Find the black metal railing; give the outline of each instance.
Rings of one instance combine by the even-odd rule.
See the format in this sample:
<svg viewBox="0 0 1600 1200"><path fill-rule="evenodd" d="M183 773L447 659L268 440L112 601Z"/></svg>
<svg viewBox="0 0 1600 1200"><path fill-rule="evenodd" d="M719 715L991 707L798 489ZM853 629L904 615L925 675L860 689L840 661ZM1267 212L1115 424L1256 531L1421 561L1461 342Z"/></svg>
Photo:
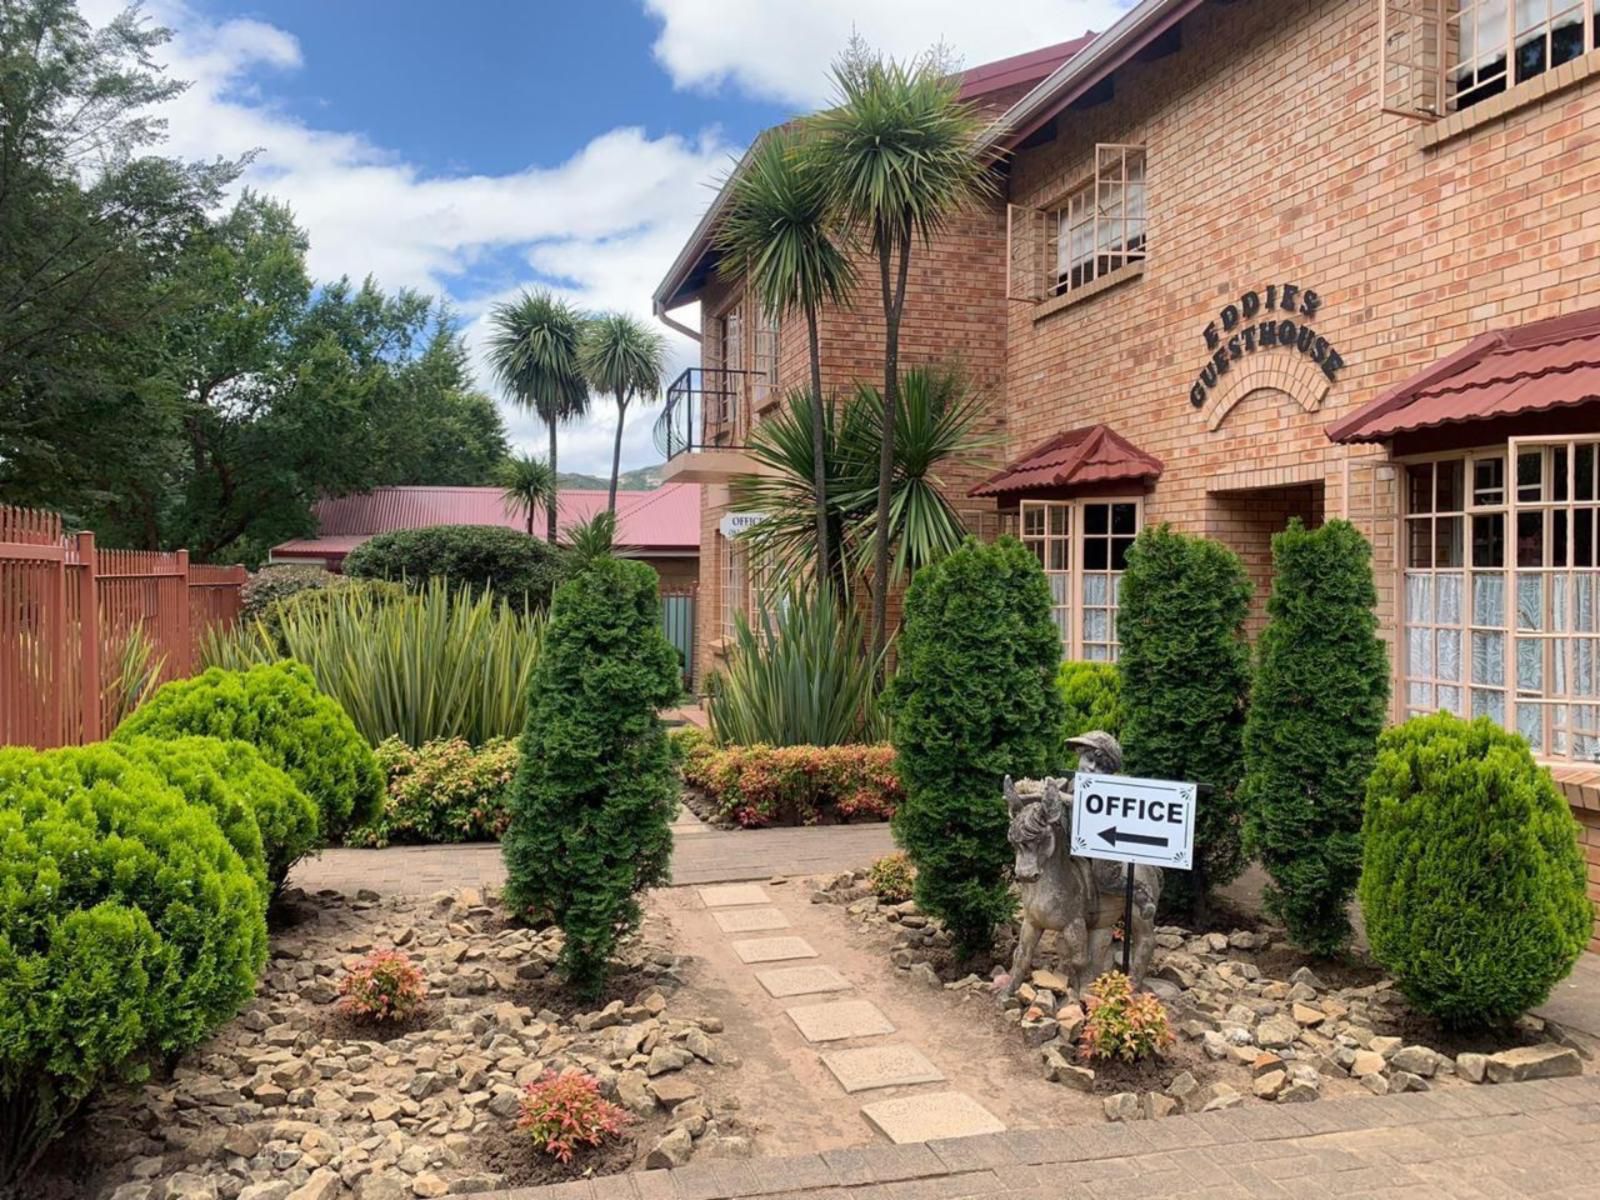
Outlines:
<svg viewBox="0 0 1600 1200"><path fill-rule="evenodd" d="M750 424L750 391L756 372L724 368L686 368L667 389L665 407L654 428L654 439L657 450L669 460L681 454L707 448L744 449L743 441Z"/></svg>

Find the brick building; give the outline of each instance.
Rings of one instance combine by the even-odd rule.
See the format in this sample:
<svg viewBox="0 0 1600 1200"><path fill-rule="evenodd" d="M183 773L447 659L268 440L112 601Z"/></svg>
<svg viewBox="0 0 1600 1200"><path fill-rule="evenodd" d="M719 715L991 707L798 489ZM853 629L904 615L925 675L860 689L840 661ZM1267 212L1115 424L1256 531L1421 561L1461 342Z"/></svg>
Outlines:
<svg viewBox="0 0 1600 1200"><path fill-rule="evenodd" d="M1004 77L1004 111L984 138L1004 177L1004 203L971 215L920 260L902 361L959 355L977 368L1005 447L1004 462L963 486L961 505L977 531L1014 530L1038 551L1053 581L1066 656L1114 658L1117 580L1127 546L1140 527L1156 521L1219 539L1240 552L1256 583L1255 628L1270 585L1270 537L1289 519L1350 518L1373 541L1382 628L1393 653L1395 719L1440 708L1488 715L1525 734L1562 781L1600 864L1600 351L1600 5L1593 0L1143 0L1100 36L968 73L968 88ZM737 298L720 289L704 238L716 208L656 297L661 310L700 298L706 365L715 366ZM671 471L710 482L702 511L705 575L749 591L719 530L736 453L711 451L675 457ZM874 376L877 332L867 305L827 317L823 358L831 381ZM792 384L804 375L798 336L750 328L747 363ZM708 650L727 610L719 591L704 607Z"/></svg>

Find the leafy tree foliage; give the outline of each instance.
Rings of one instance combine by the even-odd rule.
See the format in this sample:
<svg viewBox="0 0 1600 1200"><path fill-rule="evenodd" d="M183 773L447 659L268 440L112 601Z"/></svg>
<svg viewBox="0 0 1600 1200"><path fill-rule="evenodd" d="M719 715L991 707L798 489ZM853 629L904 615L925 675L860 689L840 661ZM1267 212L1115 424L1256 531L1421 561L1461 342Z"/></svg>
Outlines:
<svg viewBox="0 0 1600 1200"><path fill-rule="evenodd" d="M1124 720L1120 674L1115 664L1103 662L1068 661L1061 664L1056 680L1065 708L1064 732L1066 737L1075 737L1098 729L1122 740Z"/></svg>
<svg viewBox="0 0 1600 1200"><path fill-rule="evenodd" d="M676 700L680 684L678 656L662 631L655 573L646 564L603 557L592 562L556 591L543 650L534 672L519 769L511 794L511 822L502 842L508 873L507 900L520 912L554 917L566 934L560 966L571 984L593 996L603 987L617 937L636 927L640 919L639 892L668 880L671 845L670 822L678 801L678 779L658 710Z"/></svg>
<svg viewBox="0 0 1600 1200"><path fill-rule="evenodd" d="M1246 771L1242 792L1248 846L1273 879L1265 898L1268 912L1284 921L1292 939L1312 952L1328 956L1343 947L1352 933L1346 910L1360 874L1362 805L1379 735L1386 718L1389 673L1386 653L1378 635L1370 545L1348 521L1336 520L1308 532L1297 519L1273 539L1274 583L1268 606L1270 621L1258 645L1259 661L1244 736Z"/></svg>
<svg viewBox="0 0 1600 1200"><path fill-rule="evenodd" d="M1190 781L1211 787L1198 804L1194 870L1167 872L1163 900L1202 922L1209 890L1236 879L1244 867L1238 790L1243 773L1243 732L1250 679L1249 652L1242 630L1251 588L1238 556L1217 542L1178 533L1163 525L1144 529L1131 549L1121 587L1118 623L1126 769L1130 775Z"/></svg>
<svg viewBox="0 0 1600 1200"><path fill-rule="evenodd" d="M547 607L554 589L564 575L566 552L518 531L494 526L434 526L379 535L366 541L345 557L344 572L354 578L404 580L414 588L421 588L431 579L442 579L454 586L466 585L476 590L488 587L520 610Z"/></svg>
<svg viewBox="0 0 1600 1200"><path fill-rule="evenodd" d="M1552 987L1570 971L1594 930L1585 863L1572 813L1546 769L1536 765L1525 740L1484 717L1468 723L1448 713L1417 718L1382 733L1366 796L1361 902L1372 952L1414 1005L1456 1026L1507 1020L1547 1000Z"/></svg>
<svg viewBox="0 0 1600 1200"><path fill-rule="evenodd" d="M1061 747L1062 703L1054 682L1060 656L1059 635L1051 619L1051 593L1038 562L1017 540L1008 537L987 546L971 538L953 553L914 575L905 598L905 627L898 644L899 668L890 688L894 745L906 799L893 818L896 837L917 866L917 903L944 921L964 957L989 947L996 924L1009 916L1015 902L1009 887L1008 815L1001 789L1004 775L1039 776L1056 762Z"/></svg>

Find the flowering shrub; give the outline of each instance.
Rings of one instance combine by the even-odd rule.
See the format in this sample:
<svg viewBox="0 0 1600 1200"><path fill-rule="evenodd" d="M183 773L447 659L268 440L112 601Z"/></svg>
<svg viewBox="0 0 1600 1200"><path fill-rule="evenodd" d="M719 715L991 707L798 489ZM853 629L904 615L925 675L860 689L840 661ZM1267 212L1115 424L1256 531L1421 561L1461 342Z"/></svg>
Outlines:
<svg viewBox="0 0 1600 1200"><path fill-rule="evenodd" d="M889 820L903 796L892 747L885 745L796 746L774 747L759 745L718 748L699 738L678 737L684 781L707 795L714 803L719 815L749 829L777 824L813 824L830 821Z"/></svg>
<svg viewBox="0 0 1600 1200"><path fill-rule="evenodd" d="M340 1009L348 1015L371 1021L404 1020L418 1011L425 1002L427 986L422 970L401 952L389 950L376 952L359 962L340 983Z"/></svg>
<svg viewBox="0 0 1600 1200"><path fill-rule="evenodd" d="M600 1096L598 1079L579 1071L559 1075L551 1069L539 1080L526 1085L521 1101L521 1114L517 1128L529 1131L538 1149L564 1163L570 1162L575 1149L581 1144L592 1147L599 1146L607 1136L617 1135L629 1121L629 1115L621 1108Z"/></svg>
<svg viewBox="0 0 1600 1200"><path fill-rule="evenodd" d="M1165 1008L1152 993L1135 993L1127 976L1110 970L1091 984L1085 997L1087 1018L1080 1036L1080 1054L1087 1061L1102 1061L1118 1058L1129 1063L1153 1054L1174 1041Z"/></svg>
<svg viewBox="0 0 1600 1200"><path fill-rule="evenodd" d="M869 871L868 881L872 891L880 899L889 903L903 903L911 898L916 872L907 854L899 851L881 857L874 862Z"/></svg>
<svg viewBox="0 0 1600 1200"><path fill-rule="evenodd" d="M393 737L378 745L375 755L388 780L382 808L373 820L348 832L346 844L380 847L393 843L445 843L497 840L508 824L507 791L516 771L519 755L516 742L494 738L475 750L462 738L433 740L418 749L409 746Z"/></svg>

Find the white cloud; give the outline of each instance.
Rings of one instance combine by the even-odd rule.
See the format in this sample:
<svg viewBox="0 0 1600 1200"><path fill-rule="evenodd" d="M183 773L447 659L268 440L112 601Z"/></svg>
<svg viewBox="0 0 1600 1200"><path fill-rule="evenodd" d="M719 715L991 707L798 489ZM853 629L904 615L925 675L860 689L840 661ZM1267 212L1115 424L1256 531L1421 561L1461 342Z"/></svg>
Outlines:
<svg viewBox="0 0 1600 1200"><path fill-rule="evenodd" d="M621 308L649 317L649 296L710 199L704 183L726 168L734 151L716 131L651 138L638 128L616 128L596 137L557 165L537 164L503 175L449 175L430 172L357 133L308 125L273 102L272 79L302 66L302 48L290 32L257 20L213 21L181 0L156 0L146 6L151 19L172 28L176 37L159 52L173 77L191 81L189 89L163 109L170 126L165 152L191 159L258 153L241 182L287 201L310 236L309 268L318 279L373 276L386 288L410 287L450 295L468 322L469 342L481 342L482 319L494 297L475 294L468 273L488 255L527 263L525 283L554 278L559 289L587 308ZM609 470L614 409L603 399L590 419L562 433L562 466L599 473ZM660 460L650 443L649 413L630 413L624 452L624 468ZM507 406L507 422L521 448L541 450L546 440L537 422ZM81 0L86 16L98 24L121 10L123 0ZM688 341L672 334L674 359L680 366L694 357Z"/></svg>
<svg viewBox="0 0 1600 1200"><path fill-rule="evenodd" d="M855 31L875 47L902 58L913 56L942 40L970 67L1073 38L1090 29L1103 31L1131 6L1131 0L1009 0L1001 6L957 0L748 0L645 0L646 8L663 23L653 51L679 87L714 91L727 85L751 95L809 109L829 99L828 65Z"/></svg>

